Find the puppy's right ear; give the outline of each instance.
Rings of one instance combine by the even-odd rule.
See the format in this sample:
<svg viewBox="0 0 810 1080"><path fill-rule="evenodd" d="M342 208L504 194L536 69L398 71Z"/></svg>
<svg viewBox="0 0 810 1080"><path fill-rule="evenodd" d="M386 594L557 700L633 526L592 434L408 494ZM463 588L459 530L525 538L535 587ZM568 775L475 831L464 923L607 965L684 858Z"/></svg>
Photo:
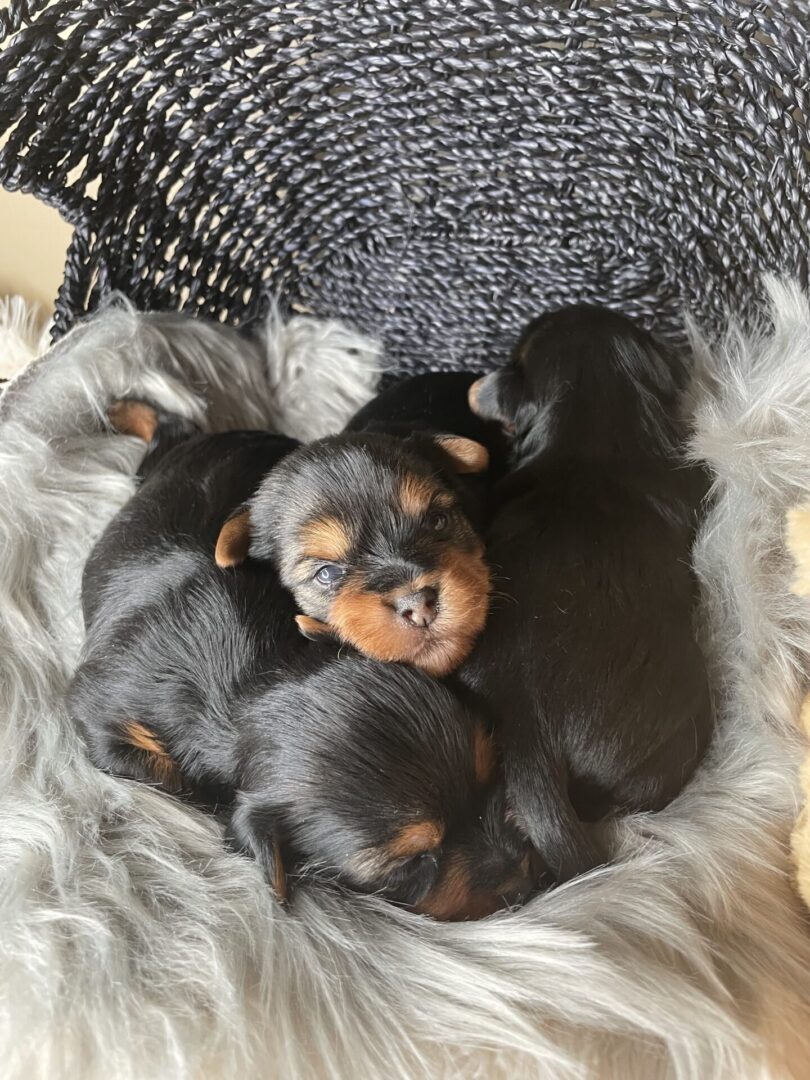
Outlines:
<svg viewBox="0 0 810 1080"><path fill-rule="evenodd" d="M220 531L215 548L215 560L218 567L225 568L237 566L246 560L249 552L251 537L251 524L249 507L242 505L227 518Z"/></svg>
<svg viewBox="0 0 810 1080"><path fill-rule="evenodd" d="M279 824L274 812L252 800L245 792L238 792L236 804L226 831L226 841L231 849L251 856L258 862L267 881L279 902L284 903L287 898L287 881L281 849Z"/></svg>

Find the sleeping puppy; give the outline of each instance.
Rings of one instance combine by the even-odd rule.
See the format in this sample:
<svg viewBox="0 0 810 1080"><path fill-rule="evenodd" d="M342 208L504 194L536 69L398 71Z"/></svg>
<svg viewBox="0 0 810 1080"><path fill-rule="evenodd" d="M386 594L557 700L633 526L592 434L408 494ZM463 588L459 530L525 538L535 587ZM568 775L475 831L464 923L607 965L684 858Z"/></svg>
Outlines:
<svg viewBox="0 0 810 1080"><path fill-rule="evenodd" d="M499 420L513 436L513 472L497 487L495 516L488 534L488 556L508 601L494 608L483 636L462 672L463 680L486 700L495 718L504 761L508 800L515 818L560 881L603 861L584 823L610 811L658 810L670 801L692 775L710 738L712 713L705 665L692 630L696 588L689 563L699 506L707 486L703 472L684 466L678 408L685 371L676 358L665 354L649 336L621 316L588 307L574 307L546 315L528 325L507 367L478 381L470 391L470 405L479 416Z"/></svg>
<svg viewBox="0 0 810 1080"><path fill-rule="evenodd" d="M480 443L463 437L418 431L406 438L374 430L330 436L294 450L269 472L254 494L224 525L215 549L219 567L238 566L244 558L272 561L303 613L297 620L302 633L310 637L332 636L372 658L388 662L402 660L435 676L445 676L463 661L485 623L489 600L489 574L481 538L474 525L475 501L459 478L486 469L489 454Z"/></svg>
<svg viewBox="0 0 810 1080"><path fill-rule="evenodd" d="M335 645L307 642L294 623L295 604L270 563L248 560L238 568L218 569L211 554L225 518L296 445L288 439L253 431L194 437L177 422L143 419L147 406L135 404L141 435L157 449L144 461L142 486L98 540L85 569L82 597L88 636L69 695L70 712L83 730L93 761L105 770L226 804L230 844L256 857L279 898L287 892L285 868L331 878L356 890L376 893L421 912L448 919L479 917L524 896L533 879L532 852L507 820L492 741L481 723L448 689L409 667L381 664L353 655L338 657ZM118 429L134 433L130 407L115 414Z"/></svg>

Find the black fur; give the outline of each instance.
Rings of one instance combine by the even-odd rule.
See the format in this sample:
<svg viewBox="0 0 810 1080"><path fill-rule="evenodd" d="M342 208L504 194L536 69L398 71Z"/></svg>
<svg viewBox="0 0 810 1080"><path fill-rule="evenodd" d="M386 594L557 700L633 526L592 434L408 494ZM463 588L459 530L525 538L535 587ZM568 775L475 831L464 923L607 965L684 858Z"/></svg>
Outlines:
<svg viewBox="0 0 810 1080"><path fill-rule="evenodd" d="M691 776L710 738L712 715L706 671L692 628L696 591L689 557L706 480L702 472L684 465L677 403L685 375L681 361L664 353L648 335L617 314L579 306L541 317L527 328L507 369L484 378L473 393L481 415L502 421L514 434L513 471L495 491L496 512L487 537L496 598L483 636L460 674L484 698L497 719L509 800L519 822L559 879L566 879L603 860L584 823L611 810L657 810L671 800Z"/></svg>
<svg viewBox="0 0 810 1080"><path fill-rule="evenodd" d="M289 440L255 431L193 437L175 446L188 432L171 428L155 441L160 460L145 459L141 489L107 528L88 561L82 584L87 640L69 695L70 712L83 729L93 761L106 771L220 800L227 808L231 844L258 857L269 880L280 889L281 866L329 876L351 886L447 916L447 906L436 901L450 861L463 862L473 891L511 900L528 888L525 844L506 822L496 774L481 782L474 766L483 726L448 689L409 667L380 664L304 640L294 624L295 604L271 565L249 559L241 566L222 570L213 563L214 546L223 521L254 492L262 477L296 445ZM440 823L444 838L434 850L390 856L387 848L407 826L426 821ZM451 915L461 917L479 910L460 901Z"/></svg>

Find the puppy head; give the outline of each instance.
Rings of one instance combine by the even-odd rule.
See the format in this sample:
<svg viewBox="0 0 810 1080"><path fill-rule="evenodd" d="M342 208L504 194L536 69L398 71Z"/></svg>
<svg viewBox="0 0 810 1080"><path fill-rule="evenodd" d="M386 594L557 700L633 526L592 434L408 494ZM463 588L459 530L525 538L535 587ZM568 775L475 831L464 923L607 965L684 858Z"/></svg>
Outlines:
<svg viewBox="0 0 810 1080"><path fill-rule="evenodd" d="M580 453L630 454L642 447L669 448L678 441L677 424L678 396L687 378L683 360L665 353L649 334L621 315L599 308L576 306L545 314L527 325L508 364L472 384L467 397L471 410L482 419L497 420L515 440L517 451L538 451L553 442Z"/></svg>
<svg viewBox="0 0 810 1080"><path fill-rule="evenodd" d="M257 704L244 747L245 783L234 819L234 832L242 846L258 856L272 881L278 877L279 853L302 872L333 879L359 892L379 894L397 903L442 919L477 918L524 898L534 882L528 842L507 822L494 747L485 729L446 688L414 669L351 657L332 661L316 673L275 687Z"/></svg>
<svg viewBox="0 0 810 1080"><path fill-rule="evenodd" d="M305 617L298 623L308 636L327 631L371 658L387 661L405 661L439 677L451 671L466 657L485 622L489 596L489 573L483 555L483 544L470 523L456 475L486 468L486 449L471 440L449 436L397 438L382 434L346 434L320 440L293 452L270 473L246 510L222 528L229 552L273 560Z"/></svg>

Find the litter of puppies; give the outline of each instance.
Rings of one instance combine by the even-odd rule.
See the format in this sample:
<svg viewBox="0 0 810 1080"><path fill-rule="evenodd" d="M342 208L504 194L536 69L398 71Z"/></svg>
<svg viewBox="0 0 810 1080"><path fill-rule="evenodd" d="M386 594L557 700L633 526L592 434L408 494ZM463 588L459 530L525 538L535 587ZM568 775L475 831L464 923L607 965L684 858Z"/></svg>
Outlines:
<svg viewBox="0 0 810 1080"><path fill-rule="evenodd" d="M696 593L689 555L707 485L702 470L685 464L680 405L688 374L683 364L628 321L597 309L571 307L531 322L507 366L484 377L427 375L389 387L340 433L305 445L260 431L203 435L187 422L139 400L110 403L110 425L149 444L137 493L112 522L90 555L82 586L87 638L69 700L95 763L108 771L161 786L209 807L224 820L227 843L256 857L277 897L286 897L289 879L315 876L444 919L479 918L607 861L597 822L620 812L660 809L676 796L698 765L713 728L708 679L692 627Z"/></svg>

